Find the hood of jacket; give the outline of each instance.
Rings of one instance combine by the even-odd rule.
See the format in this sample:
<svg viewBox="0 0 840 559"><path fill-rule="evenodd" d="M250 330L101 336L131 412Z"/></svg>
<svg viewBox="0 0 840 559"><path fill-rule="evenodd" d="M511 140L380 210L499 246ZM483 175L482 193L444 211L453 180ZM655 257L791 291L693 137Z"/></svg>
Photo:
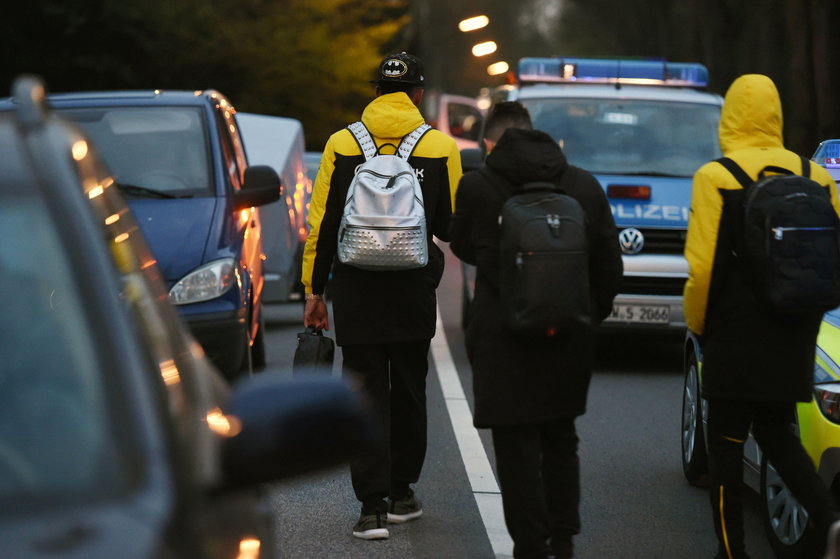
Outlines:
<svg viewBox="0 0 840 559"><path fill-rule="evenodd" d="M369 103L363 112L361 119L364 124L372 135L378 138L400 138L406 135L422 124L424 120L419 110L403 91L379 96Z"/></svg>
<svg viewBox="0 0 840 559"><path fill-rule="evenodd" d="M782 128L783 124L780 97L773 81L767 76L756 74L742 75L735 80L727 91L721 113L719 128L719 140L721 149L724 155L741 149L761 147L768 148L783 148Z"/></svg>
<svg viewBox="0 0 840 559"><path fill-rule="evenodd" d="M494 170L515 184L522 184L530 182L553 182L567 166L566 157L555 141L547 133L537 130L530 130L509 128L502 135L495 147L487 157L486 164Z"/></svg>

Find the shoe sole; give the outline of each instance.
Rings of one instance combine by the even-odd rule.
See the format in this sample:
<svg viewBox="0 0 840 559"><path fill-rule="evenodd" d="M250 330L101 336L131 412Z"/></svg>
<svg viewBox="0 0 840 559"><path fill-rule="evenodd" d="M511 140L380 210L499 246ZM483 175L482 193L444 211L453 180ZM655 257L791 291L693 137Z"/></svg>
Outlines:
<svg viewBox="0 0 840 559"><path fill-rule="evenodd" d="M368 530L361 532L353 531L352 535L357 538L368 540L389 539L389 531L385 528L380 528L378 529L374 529Z"/></svg>
<svg viewBox="0 0 840 559"><path fill-rule="evenodd" d="M399 515L389 512L387 516L389 523L400 524L412 520L416 519L422 516L423 512L421 508L421 510L406 514Z"/></svg>

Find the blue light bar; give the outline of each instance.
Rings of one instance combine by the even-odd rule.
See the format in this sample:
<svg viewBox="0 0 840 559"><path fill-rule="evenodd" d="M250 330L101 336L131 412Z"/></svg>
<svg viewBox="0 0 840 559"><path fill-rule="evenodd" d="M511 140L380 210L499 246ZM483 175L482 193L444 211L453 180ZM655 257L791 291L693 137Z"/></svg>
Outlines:
<svg viewBox="0 0 840 559"><path fill-rule="evenodd" d="M697 63L675 63L662 60L610 59L581 58L524 58L519 61L518 76L520 83L571 83L655 85L699 88L708 86L708 71L704 65Z"/></svg>

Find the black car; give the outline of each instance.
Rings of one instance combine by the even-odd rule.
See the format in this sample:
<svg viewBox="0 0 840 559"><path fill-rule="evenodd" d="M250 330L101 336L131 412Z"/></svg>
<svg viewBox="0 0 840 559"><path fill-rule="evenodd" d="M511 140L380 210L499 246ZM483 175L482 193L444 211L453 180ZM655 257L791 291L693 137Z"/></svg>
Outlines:
<svg viewBox="0 0 840 559"><path fill-rule="evenodd" d="M354 393L330 377L291 383L280 374L268 372L244 379L231 390L188 332L171 303L157 267L137 225L88 139L74 126L51 114L44 103L44 87L33 77L15 82L16 110L0 117L0 416L0 558L266 558L275 554L274 528L262 502L265 483L343 459L360 441L366 422Z"/></svg>

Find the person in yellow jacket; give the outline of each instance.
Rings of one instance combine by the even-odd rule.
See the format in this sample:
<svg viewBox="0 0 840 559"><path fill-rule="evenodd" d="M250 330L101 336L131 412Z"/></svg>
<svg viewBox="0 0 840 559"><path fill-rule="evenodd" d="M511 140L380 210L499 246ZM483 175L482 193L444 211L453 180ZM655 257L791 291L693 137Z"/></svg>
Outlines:
<svg viewBox="0 0 840 559"><path fill-rule="evenodd" d="M797 401L811 401L813 364L821 313L792 318L769 314L757 301L733 251L744 197L743 186L720 162L714 161L704 165L694 174L690 216L685 251L690 273L684 292L685 315L689 329L700 337L702 348L702 395L708 402L707 430L713 518L718 541L718 558L732 559L748 557L745 551L741 491L743 470L743 445L750 429L765 454L807 512L823 537L831 523L838 519L838 508L797 438L789 429ZM840 214L836 184L823 168L784 148L782 132L782 106L777 90L770 77L755 74L738 77L726 93L719 126L721 152L742 168L753 182L766 166L780 167L802 175L803 164L810 166L810 177L829 190L834 209Z"/></svg>
<svg viewBox="0 0 840 559"><path fill-rule="evenodd" d="M431 236L447 241L455 191L462 175L459 151L453 139L434 129L422 136L408 160L420 182L427 225L428 263L425 267L398 271L370 271L340 263L336 257L338 231L349 185L358 165L365 161L360 146L348 128L332 134L325 147L312 195L308 221L309 232L304 251L302 280L306 296L304 324L320 330L330 328L323 295L330 273L336 341L342 348L344 375L358 375L373 407L384 440L350 460L351 480L362 510L352 535L364 539L388 538L387 522L397 523L421 517L423 510L410 485L417 483L426 453L426 381L430 343L436 328L436 289L443 275L444 257ZM419 109L424 93L423 65L417 57L403 52L386 56L380 64L375 99L364 109L361 119L382 154L394 153L402 138L424 123Z"/></svg>

